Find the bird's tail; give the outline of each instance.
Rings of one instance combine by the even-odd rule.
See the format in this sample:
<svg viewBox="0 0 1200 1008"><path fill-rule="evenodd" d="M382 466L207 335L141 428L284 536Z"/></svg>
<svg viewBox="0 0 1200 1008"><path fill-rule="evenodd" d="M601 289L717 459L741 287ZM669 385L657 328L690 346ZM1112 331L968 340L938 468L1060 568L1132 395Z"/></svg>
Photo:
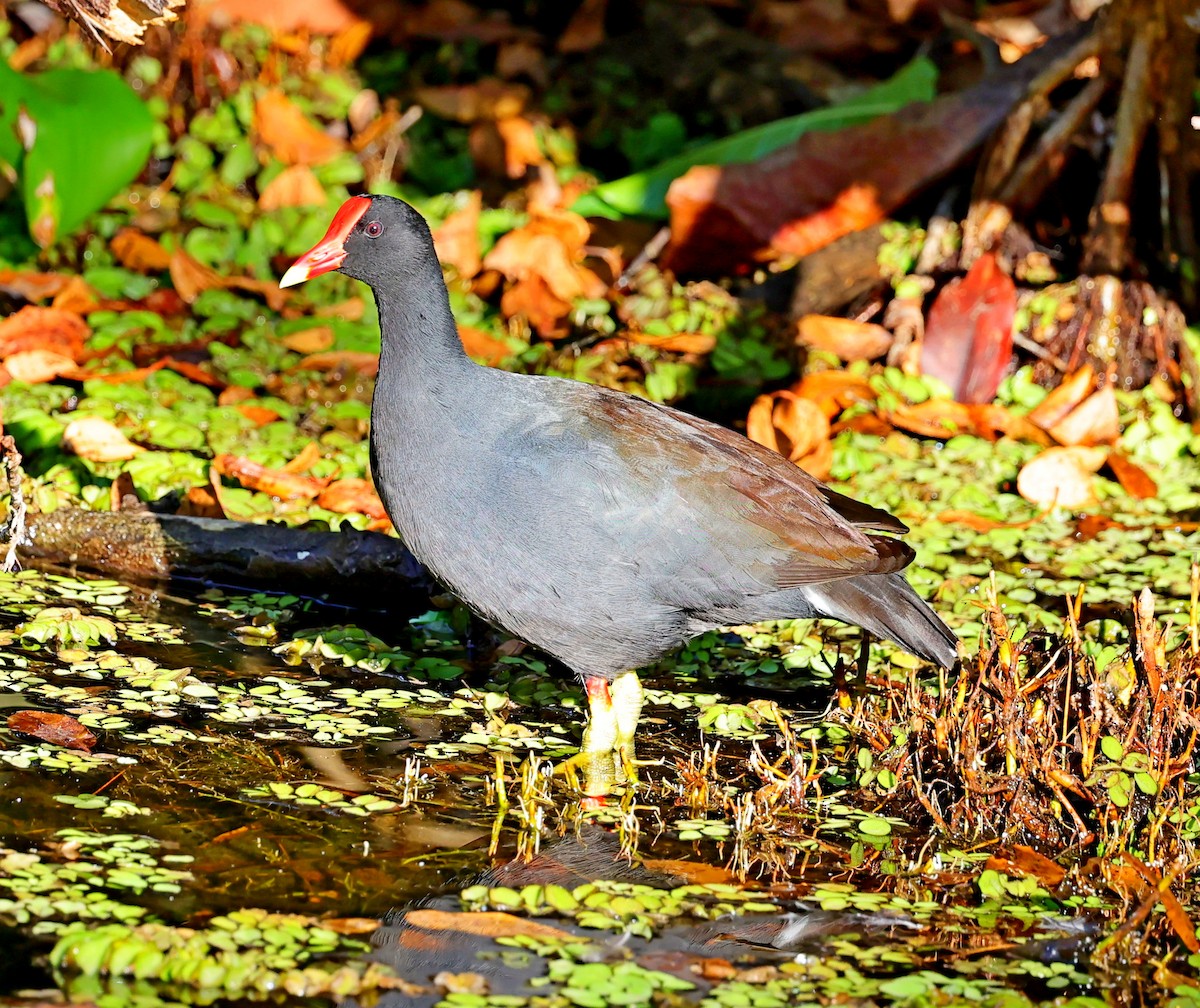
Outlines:
<svg viewBox="0 0 1200 1008"><path fill-rule="evenodd" d="M844 622L858 625L878 636L892 640L919 657L948 669L958 661L958 641L941 619L915 592L901 573L866 575L806 586L804 591L819 613Z"/></svg>

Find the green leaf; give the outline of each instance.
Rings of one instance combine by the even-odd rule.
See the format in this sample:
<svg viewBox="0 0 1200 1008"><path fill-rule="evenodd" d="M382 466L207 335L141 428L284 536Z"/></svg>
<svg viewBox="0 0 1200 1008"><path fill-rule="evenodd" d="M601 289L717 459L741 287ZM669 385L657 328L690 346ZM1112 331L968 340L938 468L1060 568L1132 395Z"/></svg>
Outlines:
<svg viewBox="0 0 1200 1008"><path fill-rule="evenodd" d="M138 175L148 159L153 140L154 122L149 110L119 75L111 71L55 70L34 76L23 75L0 62L0 160L18 169L30 234L44 248L61 235L72 232Z"/></svg>
<svg viewBox="0 0 1200 1008"><path fill-rule="evenodd" d="M862 123L893 112L913 102L930 101L934 97L937 71L933 62L921 57L909 63L888 80L839 104L764 124L697 147L664 161L655 167L601 185L580 197L571 208L582 215L617 219L625 215L664 218L667 214L665 198L671 182L695 165L753 162L813 131L833 131Z"/></svg>

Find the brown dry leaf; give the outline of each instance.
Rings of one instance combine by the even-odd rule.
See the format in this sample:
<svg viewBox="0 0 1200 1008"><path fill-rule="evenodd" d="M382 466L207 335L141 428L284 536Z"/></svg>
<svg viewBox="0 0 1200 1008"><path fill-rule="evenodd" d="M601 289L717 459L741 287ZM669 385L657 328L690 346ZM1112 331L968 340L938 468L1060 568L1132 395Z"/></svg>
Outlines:
<svg viewBox="0 0 1200 1008"><path fill-rule="evenodd" d="M1055 440L1064 445L1085 445L1112 444L1116 442L1120 434L1118 406L1112 384L1108 384L1084 400L1064 418L1047 430Z"/></svg>
<svg viewBox="0 0 1200 1008"><path fill-rule="evenodd" d="M1040 404L1027 414L1029 420L1040 427L1047 430L1059 423L1086 398L1095 386L1095 374L1091 364L1086 364L1064 378L1058 386L1050 391Z"/></svg>
<svg viewBox="0 0 1200 1008"><path fill-rule="evenodd" d="M254 390L244 386L230 385L221 392L216 400L219 406L235 405L257 398Z"/></svg>
<svg viewBox="0 0 1200 1008"><path fill-rule="evenodd" d="M47 308L30 305L0 321L0 359L21 351L39 349L51 350L77 361L81 359L84 343L90 333L88 325L78 314L55 308Z"/></svg>
<svg viewBox="0 0 1200 1008"><path fill-rule="evenodd" d="M747 417L747 437L796 462L813 452L829 439L829 423L821 409L811 400L804 398L789 390L781 390L759 396L752 405Z"/></svg>
<svg viewBox="0 0 1200 1008"><path fill-rule="evenodd" d="M831 420L852 405L875 402L876 396L867 379L839 369L808 373L793 389L797 394L816 403L827 418Z"/></svg>
<svg viewBox="0 0 1200 1008"><path fill-rule="evenodd" d="M461 278L471 279L479 273L482 263L478 227L482 204L481 192L476 190L471 192L462 206L451 213L439 227L433 231L435 250L440 261L453 267Z"/></svg>
<svg viewBox="0 0 1200 1008"><path fill-rule="evenodd" d="M1200 940L1197 936L1197 928L1185 909L1169 888L1170 882L1179 872L1171 872L1166 879L1155 869L1127 851L1122 851L1121 856L1125 863L1134 869L1145 882L1156 891L1168 921L1178 937L1188 950L1193 953L1200 952Z"/></svg>
<svg viewBox="0 0 1200 1008"><path fill-rule="evenodd" d="M280 415L274 410L269 408L248 403L243 403L236 406L238 412L259 427L280 420Z"/></svg>
<svg viewBox="0 0 1200 1008"><path fill-rule="evenodd" d="M1027 876L1035 878L1045 886L1052 888L1058 885L1065 877L1064 869L1048 858L1030 847L1018 844L1010 847L1000 848L989 858L984 867L1015 876Z"/></svg>
<svg viewBox="0 0 1200 1008"><path fill-rule="evenodd" d="M329 318L336 318L348 321L358 321L362 319L365 313L365 302L361 297L355 296L345 300L318 308L315 313L318 317Z"/></svg>
<svg viewBox="0 0 1200 1008"><path fill-rule="evenodd" d="M370 481L358 478L345 478L330 483L316 498L317 505L335 513L363 513L375 519L386 519L387 515L382 503Z"/></svg>
<svg viewBox="0 0 1200 1008"><path fill-rule="evenodd" d="M91 752L97 740L95 735L75 718L67 715L47 711L33 710L23 710L12 713L7 719L7 726L10 730L35 737L62 747L85 752Z"/></svg>
<svg viewBox="0 0 1200 1008"><path fill-rule="evenodd" d="M32 302L41 301L54 296L65 287L71 278L65 275L49 273L40 273L5 269L0 271L0 292Z"/></svg>
<svg viewBox="0 0 1200 1008"><path fill-rule="evenodd" d="M1158 492L1157 482L1137 464L1115 449L1110 451L1107 460L1108 466L1123 489L1132 496L1141 499L1154 498Z"/></svg>
<svg viewBox="0 0 1200 1008"><path fill-rule="evenodd" d="M100 303L97 295L81 276L74 276L53 299L52 307L56 309L77 314L83 316L96 309Z"/></svg>
<svg viewBox="0 0 1200 1008"><path fill-rule="evenodd" d="M508 316L523 315L543 337L561 333L561 322L569 311L571 301L578 297L597 298L606 292L606 284L596 274L582 265L585 254L584 247L590 235L590 227L584 218L565 210L551 211L544 210L533 215L527 224L503 236L483 260L484 268L497 270L516 284L505 293L501 310Z"/></svg>
<svg viewBox="0 0 1200 1008"><path fill-rule="evenodd" d="M359 351L328 351L308 355L298 364L298 369L325 372L341 370L353 371L368 377L376 374L378 370L378 354Z"/></svg>
<svg viewBox="0 0 1200 1008"><path fill-rule="evenodd" d="M556 43L556 48L560 53L569 54L587 52L595 48L605 41L605 20L607 9L607 0L584 0L577 8Z"/></svg>
<svg viewBox="0 0 1200 1008"><path fill-rule="evenodd" d="M214 466L220 474L235 479L246 488L263 492L280 500L310 499L316 497L327 484L326 480L300 476L277 469L270 469L245 457L222 454L214 458Z"/></svg>
<svg viewBox="0 0 1200 1008"><path fill-rule="evenodd" d="M882 326L850 319L830 316L809 314L802 317L797 324L797 339L802 345L832 353L844 361L874 360L889 351L893 341L893 335Z"/></svg>
<svg viewBox="0 0 1200 1008"><path fill-rule="evenodd" d="M716 346L716 337L710 334L700 333L674 333L662 335L654 335L637 331L629 331L625 335L629 341L671 352L698 354L707 354Z"/></svg>
<svg viewBox="0 0 1200 1008"><path fill-rule="evenodd" d="M452 931L492 938L526 936L546 940L573 939L569 932L525 918L502 912L491 911L460 912L431 909L410 910L404 917L404 922L408 925L436 931Z"/></svg>
<svg viewBox="0 0 1200 1008"><path fill-rule="evenodd" d="M498 120L520 115L529 100L530 90L526 85L502 81L495 78L482 78L477 83L417 88L416 101L428 111L442 118L463 123L472 123L482 120Z"/></svg>
<svg viewBox="0 0 1200 1008"><path fill-rule="evenodd" d="M533 275L515 283L503 293L500 306L502 314L508 318L520 317L525 319L532 328L544 339L561 338L569 333L569 327L563 323L571 308L570 303L556 297L541 276Z"/></svg>
<svg viewBox="0 0 1200 1008"><path fill-rule="evenodd" d="M370 934L382 926L382 921L377 919L357 917L345 917L339 918L321 919L320 926L324 929L330 930L342 935L357 935Z"/></svg>
<svg viewBox="0 0 1200 1008"><path fill-rule="evenodd" d="M103 462L129 459L145 450L129 441L126 437L113 423L100 417L91 416L75 419L68 423L62 435L62 444L65 449L86 460L97 462Z"/></svg>
<svg viewBox="0 0 1200 1008"><path fill-rule="evenodd" d="M317 165L330 161L343 150L343 144L317 127L304 114L280 89L274 88L263 94L256 102L254 116L255 126L260 139L280 161L290 165Z"/></svg>
<svg viewBox="0 0 1200 1008"><path fill-rule="evenodd" d="M652 871L664 873L678 877L690 884L702 885L707 884L740 884L736 874L723 867L699 862L671 859L647 859L642 862L644 867Z"/></svg>
<svg viewBox="0 0 1200 1008"><path fill-rule="evenodd" d="M495 65L497 74L505 80L525 76L540 86L545 88L549 83L549 73L546 63L546 56L541 47L529 39L519 38L499 44Z"/></svg>
<svg viewBox="0 0 1200 1008"><path fill-rule="evenodd" d="M319 35L336 35L361 21L341 0L305 0L301 3L282 2L270 3L263 0L193 0L188 12L198 20L206 21L216 14L226 21L260 24L277 32L295 32L303 30Z"/></svg>
<svg viewBox="0 0 1200 1008"><path fill-rule="evenodd" d="M315 354L329 349L335 341L335 334L330 326L317 326L291 333L281 339L282 344L290 350L302 354Z"/></svg>
<svg viewBox="0 0 1200 1008"><path fill-rule="evenodd" d="M893 425L919 436L945 439L961 434L977 434L974 418L968 405L948 399L931 399L919 404L903 404L884 414L884 418Z"/></svg>
<svg viewBox="0 0 1200 1008"><path fill-rule="evenodd" d="M11 354L4 358L3 365L12 380L30 384L37 384L50 381L57 377L76 374L79 370L74 360L69 357L51 350L41 349L32 349Z"/></svg>
<svg viewBox="0 0 1200 1008"><path fill-rule="evenodd" d="M321 448L315 441L309 441L300 452L282 467L282 472L294 474L305 472L321 461L323 456Z"/></svg>
<svg viewBox="0 0 1200 1008"><path fill-rule="evenodd" d="M1022 467L1018 475L1017 488L1020 495L1030 502L1043 507L1061 506L1070 509L1086 508L1096 503L1094 488L1094 475L1107 459L1108 453L1103 447L1050 447Z"/></svg>
<svg viewBox="0 0 1200 1008"><path fill-rule="evenodd" d="M504 144L506 173L509 178L516 179L523 178L529 168L546 163L546 157L540 147L536 131L532 122L523 116L514 116L497 120L496 127Z"/></svg>
<svg viewBox="0 0 1200 1008"><path fill-rule="evenodd" d="M110 248L122 266L135 271L149 274L161 272L167 269L170 263L170 255L162 245L155 239L133 227L124 227L110 240Z"/></svg>
<svg viewBox="0 0 1200 1008"><path fill-rule="evenodd" d="M311 170L306 164L297 164L286 168L267 184L259 195L258 207L266 212L288 207L302 207L323 205L328 202L328 194Z"/></svg>
<svg viewBox="0 0 1200 1008"><path fill-rule="evenodd" d="M976 531L986 532L999 528L1011 528L1020 529L1029 528L1038 523L1045 517L1044 513L1032 519L1019 522L1006 522L985 517L976 513L960 509L948 509L937 513L936 518L939 521L964 525Z"/></svg>
<svg viewBox="0 0 1200 1008"><path fill-rule="evenodd" d="M325 62L331 68L339 68L351 65L358 59L370 41L373 33L373 26L369 21L360 20L346 26L343 30L339 31L331 41Z"/></svg>
<svg viewBox="0 0 1200 1008"><path fill-rule="evenodd" d="M243 277L227 277L204 265L180 248L172 253L169 268L173 286L183 300L190 304L206 289L238 289L263 296L269 307L277 311L282 308L288 296L275 282Z"/></svg>
<svg viewBox="0 0 1200 1008"><path fill-rule="evenodd" d="M512 354L511 349L502 341L482 330L459 324L458 331L461 341L468 355L490 366L495 366Z"/></svg>

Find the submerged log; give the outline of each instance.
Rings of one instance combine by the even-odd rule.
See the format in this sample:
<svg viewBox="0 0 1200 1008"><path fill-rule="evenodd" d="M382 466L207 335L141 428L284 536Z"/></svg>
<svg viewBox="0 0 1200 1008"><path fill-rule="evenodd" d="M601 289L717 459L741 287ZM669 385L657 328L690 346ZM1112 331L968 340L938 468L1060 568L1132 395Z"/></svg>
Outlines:
<svg viewBox="0 0 1200 1008"><path fill-rule="evenodd" d="M398 540L378 533L353 531L322 532L201 517L156 514L135 510L98 512L77 508L62 508L51 513L29 516L27 527L30 542L19 551L24 559L77 567L118 579L145 582L180 581L292 593L342 604L359 604L396 611L424 609L436 588L424 568Z"/></svg>

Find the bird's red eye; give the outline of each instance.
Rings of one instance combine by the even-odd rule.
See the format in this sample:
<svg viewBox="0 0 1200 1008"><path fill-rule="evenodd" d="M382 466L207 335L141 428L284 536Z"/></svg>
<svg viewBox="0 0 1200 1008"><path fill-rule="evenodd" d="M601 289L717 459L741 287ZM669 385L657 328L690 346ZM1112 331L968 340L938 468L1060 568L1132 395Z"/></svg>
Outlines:
<svg viewBox="0 0 1200 1008"><path fill-rule="evenodd" d="M364 228L364 233L370 238L377 238L382 234L383 226L378 220L374 220L367 223Z"/></svg>

